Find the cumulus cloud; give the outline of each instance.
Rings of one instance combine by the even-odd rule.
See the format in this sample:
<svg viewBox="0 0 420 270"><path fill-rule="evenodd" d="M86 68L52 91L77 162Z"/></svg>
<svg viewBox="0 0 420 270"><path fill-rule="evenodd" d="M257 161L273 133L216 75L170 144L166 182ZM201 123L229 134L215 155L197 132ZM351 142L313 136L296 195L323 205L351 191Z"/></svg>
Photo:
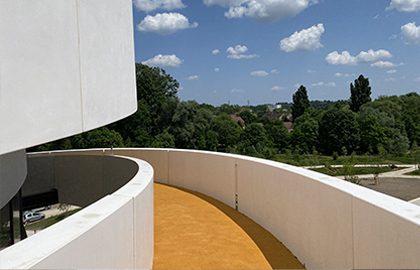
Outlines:
<svg viewBox="0 0 420 270"><path fill-rule="evenodd" d="M282 39L279 44L281 50L288 52L297 51L313 51L324 46L320 42L321 36L325 31L322 23L309 28L301 30L300 32L296 32L289 37Z"/></svg>
<svg viewBox="0 0 420 270"><path fill-rule="evenodd" d="M274 86L270 89L273 91L280 91L286 89L283 87L281 87L277 85L275 86Z"/></svg>
<svg viewBox="0 0 420 270"><path fill-rule="evenodd" d="M242 53L244 53L249 50L248 49L246 46L244 46L238 45L234 47L236 48L230 47L227 49L227 53L229 53L228 58L237 59L245 59L258 57L260 56L256 54L252 54L246 55Z"/></svg>
<svg viewBox="0 0 420 270"><path fill-rule="evenodd" d="M404 65L402 64L404 63L396 64L389 61L378 61L376 62L371 64L372 67L374 67L386 68L398 66Z"/></svg>
<svg viewBox="0 0 420 270"><path fill-rule="evenodd" d="M147 13L157 9L167 9L165 10L181 9L186 7L182 2L182 0L134 0L133 2L135 7L139 10L143 11Z"/></svg>
<svg viewBox="0 0 420 270"><path fill-rule="evenodd" d="M186 79L191 80L198 80L199 78L199 76L197 75L192 75L194 76L190 76Z"/></svg>
<svg viewBox="0 0 420 270"><path fill-rule="evenodd" d="M409 23L401 27L401 30L402 38L405 44L412 45L420 45L420 26L416 27L416 23L414 22L410 23Z"/></svg>
<svg viewBox="0 0 420 270"><path fill-rule="evenodd" d="M252 76L256 76L263 77L268 75L269 74L265 71L253 71L249 74Z"/></svg>
<svg viewBox="0 0 420 270"><path fill-rule="evenodd" d="M214 70L215 72L219 72L221 70L219 68L215 68Z"/></svg>
<svg viewBox="0 0 420 270"><path fill-rule="evenodd" d="M241 89L237 89L235 88L231 90L231 93L241 93L245 91Z"/></svg>
<svg viewBox="0 0 420 270"><path fill-rule="evenodd" d="M387 73L390 74L395 73L398 71L394 69L395 70L388 70Z"/></svg>
<svg viewBox="0 0 420 270"><path fill-rule="evenodd" d="M212 54L215 55L215 54L219 54L221 52L217 49L216 49L212 51Z"/></svg>
<svg viewBox="0 0 420 270"><path fill-rule="evenodd" d="M280 74L278 73L280 72L275 69L274 69L270 72L273 74Z"/></svg>
<svg viewBox="0 0 420 270"><path fill-rule="evenodd" d="M194 28L198 26L198 23L194 22L195 23L190 24L188 18L181 14L177 13L165 13L161 14L157 14L154 16L148 15L142 20L140 24L137 25L137 29L142 32L152 32L163 35L166 35L174 33L179 30L190 28Z"/></svg>
<svg viewBox="0 0 420 270"><path fill-rule="evenodd" d="M178 67L182 64L183 60L179 59L175 54L169 55L165 55L159 54L154 57L145 61L144 61L141 63L147 65L151 66L168 67Z"/></svg>
<svg viewBox="0 0 420 270"><path fill-rule="evenodd" d="M386 8L386 10L389 10L396 9L401 12L409 12L420 11L420 0L392 0L389 7Z"/></svg>
<svg viewBox="0 0 420 270"><path fill-rule="evenodd" d="M391 53L385 50L380 49L382 50L375 51L371 49L367 51L369 52L362 51L356 56L351 56L349 52L348 51L344 51L340 54L336 51L333 52L327 55L326 60L329 64L336 65L356 65L362 63L372 62L376 61L380 59L388 58L392 57Z"/></svg>
<svg viewBox="0 0 420 270"><path fill-rule="evenodd" d="M208 6L215 5L219 5L230 9L224 14L228 19L236 18L240 18L244 16L254 19L261 23L267 23L276 21L282 18L291 17L295 16L310 6L318 3L318 0L300 0L296 1L286 0L202 0Z"/></svg>
<svg viewBox="0 0 420 270"><path fill-rule="evenodd" d="M326 83L322 82L317 82L319 83L313 83L312 86L313 87L325 86L330 87L336 87L336 84L333 82Z"/></svg>

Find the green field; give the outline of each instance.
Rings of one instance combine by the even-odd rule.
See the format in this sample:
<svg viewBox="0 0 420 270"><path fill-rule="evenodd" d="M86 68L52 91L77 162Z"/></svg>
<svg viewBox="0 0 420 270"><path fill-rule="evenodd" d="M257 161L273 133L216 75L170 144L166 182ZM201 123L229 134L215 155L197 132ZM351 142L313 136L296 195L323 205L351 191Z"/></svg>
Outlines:
<svg viewBox="0 0 420 270"><path fill-rule="evenodd" d="M376 167L354 167L354 173L355 175L359 175L381 173L390 172L388 171L404 169L404 167L399 167L396 169L392 169L388 167L384 167L382 168L378 167L374 166ZM333 176L343 176L345 175L344 171L342 167L338 168L331 168L334 170L330 170L324 167L320 168L309 169L311 170L319 172L325 174Z"/></svg>

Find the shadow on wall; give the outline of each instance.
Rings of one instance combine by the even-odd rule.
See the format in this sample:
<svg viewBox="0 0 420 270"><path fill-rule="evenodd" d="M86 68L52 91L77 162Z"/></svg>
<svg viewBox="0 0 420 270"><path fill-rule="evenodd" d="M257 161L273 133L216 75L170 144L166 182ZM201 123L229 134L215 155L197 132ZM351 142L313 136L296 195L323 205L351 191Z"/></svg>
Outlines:
<svg viewBox="0 0 420 270"><path fill-rule="evenodd" d="M215 199L198 192L179 187L169 185L161 184L167 186L178 189L193 195L213 205L221 211L245 231L248 236L253 240L263 254L266 259L273 269L296 269L296 261L291 262L289 257L293 256L291 252L278 240L270 233L258 224L238 211Z"/></svg>

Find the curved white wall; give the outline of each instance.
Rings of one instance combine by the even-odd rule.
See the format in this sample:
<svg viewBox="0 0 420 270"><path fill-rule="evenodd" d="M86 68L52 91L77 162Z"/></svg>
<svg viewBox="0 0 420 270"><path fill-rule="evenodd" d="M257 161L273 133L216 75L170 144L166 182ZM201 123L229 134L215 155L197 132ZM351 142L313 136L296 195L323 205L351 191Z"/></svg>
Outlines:
<svg viewBox="0 0 420 270"><path fill-rule="evenodd" d="M27 174L26 150L19 150L4 155L0 155L0 186L1 190L0 194L0 209L2 209L17 193L24 182Z"/></svg>
<svg viewBox="0 0 420 270"><path fill-rule="evenodd" d="M127 163L134 163L139 168L134 177L125 185L113 193L106 196L68 218L0 252L0 269L26 269L30 268L39 269L43 268L72 269L80 268L91 269L147 269L152 267L153 257L153 169L148 163L134 158L110 156L104 156L108 165L113 161L120 165L121 169L127 168ZM88 154L88 151L80 151L78 156L65 156L66 152L56 152L39 154L47 159L51 155L58 159L58 167L63 166L65 161L70 161L74 164L79 158L81 162L86 162L91 157L95 160L101 156L79 156L81 154ZM108 186L112 186L114 181L122 181L114 177L104 176ZM62 178L66 180L63 175L55 174L55 178ZM104 172L99 174L109 174L103 166ZM66 188L75 189L69 183ZM78 151L72 151L71 154L76 155ZM114 172L116 177L118 172ZM106 189L102 191L107 193Z"/></svg>
<svg viewBox="0 0 420 270"><path fill-rule="evenodd" d="M121 119L135 112L137 107L136 98L132 11L132 0L39 0L35 1L19 0L0 0L0 155L87 131Z"/></svg>
<svg viewBox="0 0 420 270"><path fill-rule="evenodd" d="M420 255L418 247L420 240L420 207L348 182L301 168L275 162L243 156L211 152L165 149L114 149L114 153L143 159L151 164L156 172L155 181L183 187L204 193L235 208L235 193L239 196L239 211L248 216L268 230L288 247L297 258L309 268L323 269L328 268L420 268Z"/></svg>

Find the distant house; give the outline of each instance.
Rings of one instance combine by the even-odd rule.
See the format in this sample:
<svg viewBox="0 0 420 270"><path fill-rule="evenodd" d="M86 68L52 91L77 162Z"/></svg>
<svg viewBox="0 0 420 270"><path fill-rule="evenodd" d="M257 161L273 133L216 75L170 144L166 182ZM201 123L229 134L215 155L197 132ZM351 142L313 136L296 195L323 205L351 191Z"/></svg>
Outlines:
<svg viewBox="0 0 420 270"><path fill-rule="evenodd" d="M263 117L266 117L272 120L273 119L277 119L281 120L284 118L285 118L290 122L283 122L284 126L288 129L289 132L292 132L293 131L292 122L293 118L291 113L273 113L269 114L264 114Z"/></svg>
<svg viewBox="0 0 420 270"><path fill-rule="evenodd" d="M293 123L291 122L283 122L284 125L288 130L290 132L294 131L293 130Z"/></svg>
<svg viewBox="0 0 420 270"><path fill-rule="evenodd" d="M292 114L290 113L266 113L268 114L264 114L263 117L266 117L270 119L277 119L281 120L285 117L288 121L292 122L293 118Z"/></svg>
<svg viewBox="0 0 420 270"><path fill-rule="evenodd" d="M245 121L240 117L235 115L231 115L232 120L236 122L240 122L242 127L244 128L245 126Z"/></svg>

